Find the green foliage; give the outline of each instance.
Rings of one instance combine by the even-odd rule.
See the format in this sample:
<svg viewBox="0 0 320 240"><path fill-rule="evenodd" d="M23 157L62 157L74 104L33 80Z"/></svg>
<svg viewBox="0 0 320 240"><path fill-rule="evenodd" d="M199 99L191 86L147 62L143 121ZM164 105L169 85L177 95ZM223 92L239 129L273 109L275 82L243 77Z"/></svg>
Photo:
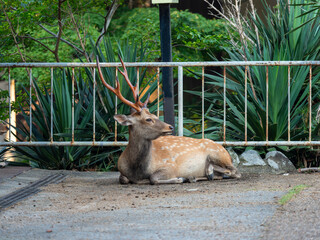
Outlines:
<svg viewBox="0 0 320 240"><path fill-rule="evenodd" d="M194 14L187 11L180 11L175 9L171 9L171 22L173 53L173 61L199 61L208 60L208 51L218 54L222 51L223 47L229 46L228 44L227 23L223 20L208 20L198 14ZM159 14L159 8L138 8L130 10L122 7L114 17L109 29L111 34L122 39L129 39L132 41L143 41L147 46L148 60L153 61L161 58L160 47Z"/></svg>
<svg viewBox="0 0 320 240"><path fill-rule="evenodd" d="M30 1L6 0L0 12L0 20L3 24L0 27L0 62L21 62L22 60L6 17L2 11L6 11L15 32L17 43L26 62L56 62L55 50L57 42L56 38L45 31L39 24L56 34L59 30L57 17L58 7L57 2L36 0ZM171 14L173 49L173 61L201 61L209 59L208 51L220 56L222 48L228 46L227 23L222 20L208 20L198 14L172 9ZM131 45L143 41L146 49L147 61L160 61L159 9L155 8L141 8L129 9L121 6L117 11L108 30L109 35L114 37L112 43L113 48L117 47L116 39L128 40ZM72 43L77 47L82 49L77 32L71 18L72 13L78 25L84 48L89 54L94 50L90 39L96 41L104 25L105 4L110 5L112 1L76 1L75 0L63 2L61 11L63 23L62 38ZM60 41L58 51L59 62L70 62L79 61L80 53L64 42ZM29 82L27 70L14 68L11 76L17 80L17 88ZM35 68L33 72L33 77L41 83L48 83L50 78L45 69ZM6 79L6 74L0 77Z"/></svg>
<svg viewBox="0 0 320 240"><path fill-rule="evenodd" d="M54 52L57 46L57 39L43 29L40 24L56 35L58 31L58 1L40 0L29 1L27 0L3 0L2 8L0 8L0 20L2 24L0 26L0 62L23 62L22 56L26 62L57 62ZM78 35L71 17L71 13L78 25L78 29L85 49L90 52L91 48L90 37L97 39L104 23L105 7L111 4L111 0L106 1L102 0L88 1L90 0L81 1L67 0L61 6L61 18L63 23L62 30L62 38L70 42L80 49L82 49ZM60 62L69 62L78 61L81 54L72 47L61 41L60 40L57 51ZM27 71L24 69L12 69L12 77L20 80L16 82L18 87L27 84L29 80ZM43 83L48 83L50 78L45 70L36 68L33 72L33 77ZM17 43L16 44L12 35L13 30ZM5 75L0 78L7 79ZM21 49L19 54L18 47Z"/></svg>
<svg viewBox="0 0 320 240"><path fill-rule="evenodd" d="M1 90L0 88L0 121L6 121L9 117L9 92L6 90ZM17 113L20 113L21 109L21 107L26 108L27 106L27 104L25 100L28 99L28 95L25 91L21 90L16 93L16 97L15 101L12 101L11 104L11 110ZM35 99L36 101L36 96L32 96L34 101Z"/></svg>
<svg viewBox="0 0 320 240"><path fill-rule="evenodd" d="M18 114L19 112L20 114L21 108L26 109L28 106L26 99L29 99L29 97L27 93L23 90L19 90L21 91L16 92L16 97L15 101L12 102L12 111L14 111ZM34 94L32 97L34 101L36 101L36 97Z"/></svg>
<svg viewBox="0 0 320 240"><path fill-rule="evenodd" d="M245 47L237 49L226 49L230 61L246 61L313 60L318 60L320 56L320 32L318 28L320 21L319 17L314 19L314 12L301 16L304 12L308 11L308 7L300 8L287 5L287 1L282 0L276 11L265 5L266 22L262 21L258 16L256 20L251 16L247 17L250 24L243 30L249 38ZM268 68L269 83L268 110L268 139L276 141L288 139L288 96L287 92L288 86L288 67L273 66ZM247 82L248 94L248 140L266 140L266 106L267 101L266 86L266 67L253 66L248 68ZM290 109L291 123L290 128L291 140L308 140L308 96L309 66L291 66L290 71ZM227 140L244 140L245 132L245 67L227 67L227 113ZM207 110L206 114L207 126L206 133L217 139L222 139L223 100L222 91L224 77L220 74L207 74L206 83L209 89L205 94ZM319 103L319 85L320 73L319 68L312 67L312 97L315 104L314 111ZM319 124L313 121L313 136L318 136ZM305 24L296 31L291 31L302 24ZM303 4L303 0L295 1ZM201 95L197 91L192 94ZM258 29L258 38L255 30ZM250 83L252 81L253 89Z"/></svg>
<svg viewBox="0 0 320 240"><path fill-rule="evenodd" d="M32 1L26 0L3 0L2 6L0 14L0 19L3 24L0 26L1 40L4 44L3 49L2 61L7 62L21 62L21 56L16 53L15 44L14 40L12 36L12 31L14 31L16 35L17 41L21 49L25 49L28 53L27 57L27 61L38 61L43 58L40 54L38 59L31 55L29 58L29 48L38 48L52 55L38 43L31 40L27 37L40 38L48 38L44 43L55 42L51 35L48 34L44 35L44 31L38 24L45 24L51 30L55 33L57 32L57 23L58 3L57 1L43 0L36 0ZM88 7L96 14L103 9L103 1L76 1L72 0L67 3L62 4L62 19L68 19L70 11L74 10L79 17L86 12ZM73 30L69 19L65 24L67 30ZM49 47L53 50L54 44ZM93 5L100 6L100 8L95 7ZM69 36L67 31L65 36ZM10 22L9 25L8 18Z"/></svg>
<svg viewBox="0 0 320 240"><path fill-rule="evenodd" d="M0 120L6 120L9 116L9 109L7 100L9 95L8 91L6 90L0 90Z"/></svg>

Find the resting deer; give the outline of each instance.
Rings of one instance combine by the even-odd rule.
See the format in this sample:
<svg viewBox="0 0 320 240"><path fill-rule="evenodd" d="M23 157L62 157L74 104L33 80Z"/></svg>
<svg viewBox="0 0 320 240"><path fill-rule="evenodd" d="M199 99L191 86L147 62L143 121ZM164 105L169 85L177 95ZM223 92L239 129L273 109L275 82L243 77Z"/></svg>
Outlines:
<svg viewBox="0 0 320 240"><path fill-rule="evenodd" d="M132 85L129 79L126 68L121 58L120 59L124 70L119 72L123 75L133 94L136 102L134 103L124 98L121 93L118 78L116 78L116 87L114 88L105 82L100 67L98 59L97 62L98 71L103 84L119 98L124 103L131 107L134 112L130 115L115 115L114 117L117 122L122 125L129 126L129 141L127 147L121 155L118 161L118 168L120 172L120 176L119 180L121 184L136 183L147 178L151 184L170 183L181 183L191 181L220 179L225 176L233 178L241 178L237 170L232 164L232 160L228 152L220 145L208 139L195 139L186 137L170 136L174 127L164 122L160 121L158 117L150 113L147 107L148 99L143 103L139 100L138 91L138 87Z"/></svg>

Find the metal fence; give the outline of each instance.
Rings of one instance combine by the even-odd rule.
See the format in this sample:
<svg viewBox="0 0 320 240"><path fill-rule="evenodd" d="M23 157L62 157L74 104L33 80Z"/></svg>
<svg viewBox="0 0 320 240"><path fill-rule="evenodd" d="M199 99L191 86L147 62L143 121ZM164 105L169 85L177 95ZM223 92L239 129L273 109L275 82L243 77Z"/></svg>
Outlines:
<svg viewBox="0 0 320 240"><path fill-rule="evenodd" d="M151 62L125 63L126 67L136 67L138 72L139 67L150 67L157 68L158 92L159 94L159 75L161 67L172 67L178 69L178 135L182 137L184 128L183 117L183 92L184 94L183 84L184 68L189 67L202 67L202 73L201 83L202 95L201 109L202 127L202 137L204 137L205 126L204 111L205 99L204 95L205 91L205 67L223 67L223 92L224 100L223 107L224 111L223 116L223 140L217 142L226 146L276 146L280 145L287 146L320 146L320 141L314 141L311 133L312 127L312 67L320 67L320 61L269 61L231 62L220 62ZM288 139L285 141L269 141L268 136L268 99L266 102L266 137L265 141L249 141L247 138L247 120L248 116L247 105L247 77L248 69L252 66L264 66L268 69L269 66L288 66ZM96 89L96 63L0 63L0 69L8 69L9 93L11 85L11 69L16 68L25 68L29 69L30 89L31 93L33 81L32 72L33 68L51 68L51 107L50 140L46 141L12 141L10 133L8 141L0 142L0 146L125 146L128 142L121 141L117 141L117 127L115 127L115 137L114 141L95 141L95 100L93 108L93 127L92 131L93 141L74 141L74 104L72 106L72 141L54 141L53 138L53 80L53 68L63 68L68 67L72 69L73 76L72 80L74 85L74 69L88 67L93 68L93 76L94 86L93 92L95 95ZM309 66L309 87L308 106L309 136L307 141L291 141L290 130L291 119L290 114L290 66ZM244 114L245 122L244 131L245 129L245 139L242 141L226 141L226 129L227 125L226 112L226 95L227 83L226 68L240 66L245 67L245 110ZM32 139L32 98L30 94L30 139ZM100 63L100 67L121 67L121 63ZM266 71L266 96L269 97L268 82L269 80L268 71ZM74 87L72 89L72 102L74 103ZM11 114L9 120L9 133L11 130ZM11 103L9 99L9 112L11 112ZM159 114L159 97L158 99L158 116Z"/></svg>

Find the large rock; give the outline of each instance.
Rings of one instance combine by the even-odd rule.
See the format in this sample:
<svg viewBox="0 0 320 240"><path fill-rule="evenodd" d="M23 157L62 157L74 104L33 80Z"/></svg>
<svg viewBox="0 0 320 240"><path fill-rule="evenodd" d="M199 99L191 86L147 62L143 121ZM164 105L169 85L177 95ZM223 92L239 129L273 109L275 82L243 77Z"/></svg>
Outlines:
<svg viewBox="0 0 320 240"><path fill-rule="evenodd" d="M276 174L281 174L285 173L296 172L297 171L295 167L289 159L282 153L278 151L271 151L273 152L268 152L266 156L265 161L272 169L272 172Z"/></svg>
<svg viewBox="0 0 320 240"><path fill-rule="evenodd" d="M241 154L239 160L240 158L240 164L239 162L238 170L242 173L271 173L272 171L270 166L262 159L257 151L253 150L248 150Z"/></svg>

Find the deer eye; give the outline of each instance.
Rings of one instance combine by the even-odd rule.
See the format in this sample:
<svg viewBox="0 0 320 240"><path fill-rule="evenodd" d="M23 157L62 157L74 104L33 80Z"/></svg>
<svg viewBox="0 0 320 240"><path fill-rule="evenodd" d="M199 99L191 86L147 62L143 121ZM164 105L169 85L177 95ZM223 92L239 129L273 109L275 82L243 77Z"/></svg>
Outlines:
<svg viewBox="0 0 320 240"><path fill-rule="evenodd" d="M147 118L146 120L147 122L151 122L154 121L150 118Z"/></svg>

